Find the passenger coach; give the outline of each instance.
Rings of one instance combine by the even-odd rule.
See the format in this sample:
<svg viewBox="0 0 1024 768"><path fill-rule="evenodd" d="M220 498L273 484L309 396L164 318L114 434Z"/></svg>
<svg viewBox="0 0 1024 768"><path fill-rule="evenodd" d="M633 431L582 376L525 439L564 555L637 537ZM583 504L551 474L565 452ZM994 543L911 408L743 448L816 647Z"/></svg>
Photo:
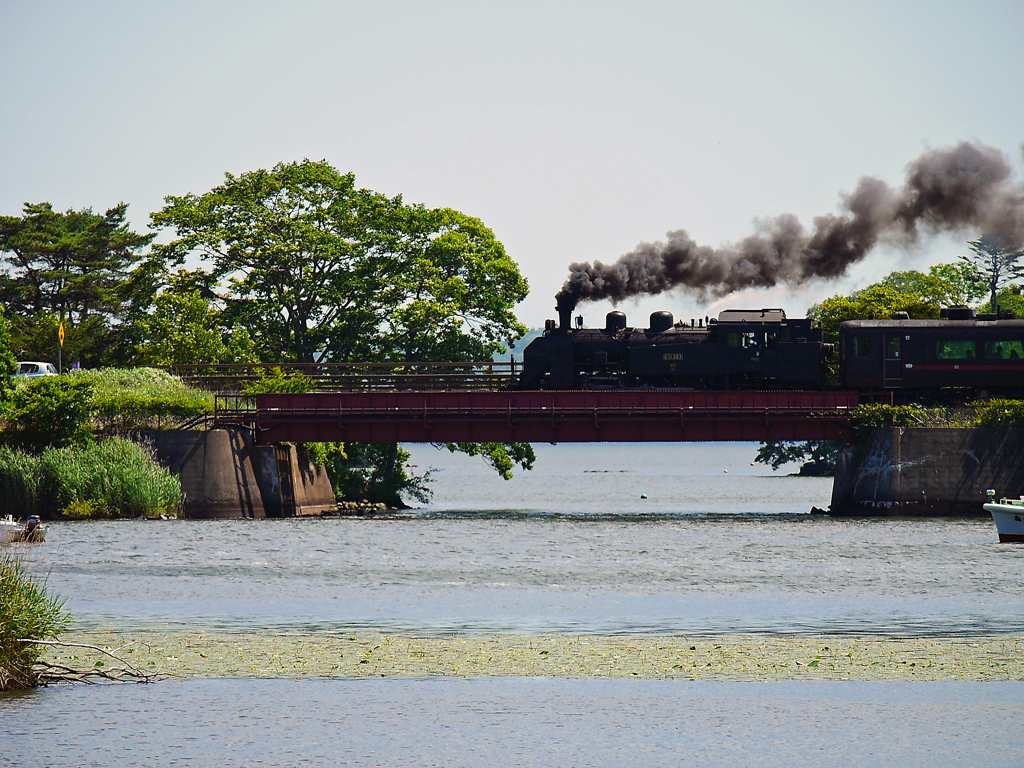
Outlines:
<svg viewBox="0 0 1024 768"><path fill-rule="evenodd" d="M946 389L961 389L990 394L1018 393L1024 390L1024 319L999 319L993 314L976 314L971 308L943 309L941 320L912 320L898 317L887 320L855 320L841 323L839 338L841 386L852 389L920 391Z"/></svg>

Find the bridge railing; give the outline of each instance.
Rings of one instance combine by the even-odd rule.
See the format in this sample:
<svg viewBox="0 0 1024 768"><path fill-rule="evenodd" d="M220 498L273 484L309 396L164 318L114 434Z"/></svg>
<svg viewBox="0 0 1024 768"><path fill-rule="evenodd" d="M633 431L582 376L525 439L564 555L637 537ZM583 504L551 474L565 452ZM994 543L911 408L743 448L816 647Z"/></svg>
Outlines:
<svg viewBox="0 0 1024 768"><path fill-rule="evenodd" d="M642 390L592 391L558 391L400 392L317 392L305 394L268 394L248 398L239 408L258 411L265 417L314 417L329 414L347 417L419 418L423 415L462 417L512 416L530 414L566 416L585 415L653 416L667 414L702 416L712 415L799 414L812 418L817 415L828 417L848 413L857 406L857 394L851 392L786 391L710 391ZM222 395L218 398L227 408L232 401L231 396Z"/></svg>
<svg viewBox="0 0 1024 768"><path fill-rule="evenodd" d="M522 363L511 359L507 361L420 363L398 362L374 363L315 363L186 365L157 366L177 375L188 384L224 394L236 393L278 369L288 373L299 373L309 378L316 390L341 391L450 391L507 389L516 382L521 372Z"/></svg>

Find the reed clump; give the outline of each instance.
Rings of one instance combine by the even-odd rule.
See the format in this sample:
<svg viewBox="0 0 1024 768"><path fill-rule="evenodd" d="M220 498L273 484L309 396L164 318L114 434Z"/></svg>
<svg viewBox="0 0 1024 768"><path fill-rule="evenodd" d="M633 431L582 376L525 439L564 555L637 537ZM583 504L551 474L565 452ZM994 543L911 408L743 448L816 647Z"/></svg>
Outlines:
<svg viewBox="0 0 1024 768"><path fill-rule="evenodd" d="M43 645L33 642L54 638L67 625L69 617L64 608L64 601L48 593L43 584L26 572L20 556L6 549L0 549L0 691L23 689L32 687L38 683L38 672L35 667L45 649Z"/></svg>
<svg viewBox="0 0 1024 768"><path fill-rule="evenodd" d="M150 448L119 438L110 438L83 446L48 449L37 455L14 448L0 446L0 515L10 514L16 517L35 514L48 518L133 517L152 516L179 511L182 500L180 480L158 464Z"/></svg>

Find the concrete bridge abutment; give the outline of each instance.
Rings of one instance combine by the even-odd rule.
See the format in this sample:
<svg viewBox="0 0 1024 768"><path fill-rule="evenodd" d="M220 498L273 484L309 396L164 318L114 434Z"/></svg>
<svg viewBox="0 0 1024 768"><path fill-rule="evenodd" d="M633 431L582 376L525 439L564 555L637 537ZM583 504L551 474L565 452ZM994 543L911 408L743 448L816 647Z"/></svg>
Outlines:
<svg viewBox="0 0 1024 768"><path fill-rule="evenodd" d="M332 508L335 503L332 487L324 469L313 465L302 456L295 445L256 446L249 429L242 427L224 427L205 431L173 430L154 432L147 435L153 442L159 461L180 479L184 498L182 514L187 518L209 518L213 519L283 517L320 514Z"/></svg>
<svg viewBox="0 0 1024 768"><path fill-rule="evenodd" d="M837 463L830 514L846 516L987 516L982 508L988 489L994 489L999 496L1016 497L1024 493L1024 428L924 428L890 427L875 429L865 442L844 448Z"/></svg>

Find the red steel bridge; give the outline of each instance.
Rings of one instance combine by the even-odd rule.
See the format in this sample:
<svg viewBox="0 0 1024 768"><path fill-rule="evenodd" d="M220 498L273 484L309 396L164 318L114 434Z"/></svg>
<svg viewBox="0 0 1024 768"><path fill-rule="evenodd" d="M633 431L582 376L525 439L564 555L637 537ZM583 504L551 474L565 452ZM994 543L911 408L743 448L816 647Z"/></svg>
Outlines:
<svg viewBox="0 0 1024 768"><path fill-rule="evenodd" d="M244 424L253 428L258 443L321 441L344 442L624 442L852 440L854 427L851 411L857 404L857 393L805 391L690 391L664 390L576 391L322 391L305 394L218 395L216 421L220 424Z"/></svg>
<svg viewBox="0 0 1024 768"><path fill-rule="evenodd" d="M519 367L515 361L466 363L381 363L309 364L284 366L307 376L317 391L304 394L241 395L237 391L261 376L260 366L173 366L172 371L191 383L222 392L216 396L215 422L221 425L240 424L252 427L258 443L297 442L627 442L852 440L855 426L852 412L858 403L857 393L832 391L708 391L644 389L637 390L525 391L514 389Z"/></svg>

